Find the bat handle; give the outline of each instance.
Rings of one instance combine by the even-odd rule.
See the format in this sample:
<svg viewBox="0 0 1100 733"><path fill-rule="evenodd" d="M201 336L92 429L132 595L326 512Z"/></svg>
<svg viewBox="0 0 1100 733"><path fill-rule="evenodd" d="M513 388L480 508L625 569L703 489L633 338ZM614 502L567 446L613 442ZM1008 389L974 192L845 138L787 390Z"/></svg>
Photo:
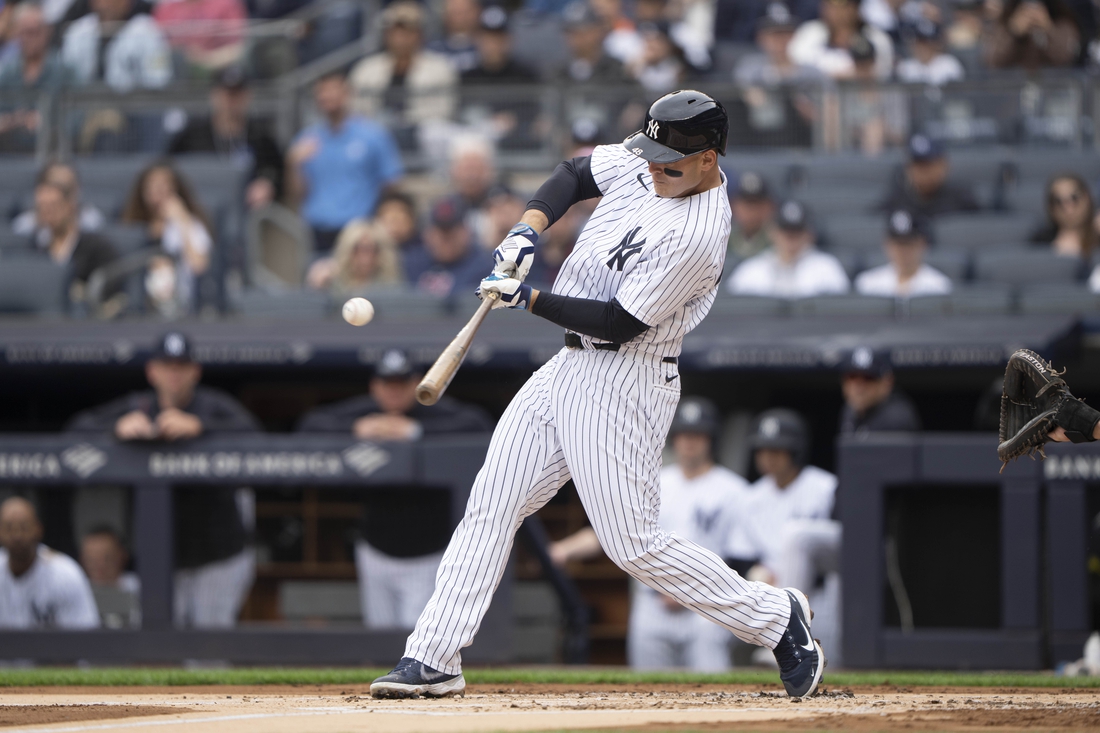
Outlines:
<svg viewBox="0 0 1100 733"><path fill-rule="evenodd" d="M495 292L487 292L478 309L452 342L445 350L429 370L417 387L416 398L419 403L428 406L435 404L449 385L453 377L464 358L474 334L500 295Z"/></svg>

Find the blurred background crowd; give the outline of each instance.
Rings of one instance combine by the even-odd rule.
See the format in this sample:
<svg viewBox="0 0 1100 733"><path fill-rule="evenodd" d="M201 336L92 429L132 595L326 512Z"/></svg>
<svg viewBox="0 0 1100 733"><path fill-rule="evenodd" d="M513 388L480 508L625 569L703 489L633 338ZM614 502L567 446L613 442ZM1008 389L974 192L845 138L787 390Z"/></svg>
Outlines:
<svg viewBox="0 0 1100 733"><path fill-rule="evenodd" d="M90 380L77 392L52 373L23 373L4 388L14 407L0 423L6 431L55 430L133 441L184 440L218 432L293 431L350 435L365 441L411 441L487 431L523 375L475 371L431 411L413 400L423 362L380 343L368 386L359 371L248 379L216 370L210 387L186 333L194 322L332 319L350 295L370 297L381 318L459 315L477 306L472 291L491 266L491 251L519 218L531 194L559 161L624 139L657 96L681 87L702 88L724 102L731 119L730 147L722 161L734 219L720 291L710 318L856 317L1086 315L1100 310L1100 159L1095 155L1100 56L1100 3L1092 0L396 0L0 0L0 311L8 322L157 323L160 340L145 367ZM993 428L999 387L986 372L930 387L914 378L919 408L896 389L890 354L848 343L839 369L801 385L782 373L764 387L717 374L685 377L688 391L714 399L684 400L667 453L670 492L704 478L725 502L713 511L668 519L754 578L818 589L822 636L837 632L838 486L831 453L835 436L878 430ZM385 628L410 627L425 599L451 528L445 504L423 486L320 499L317 492L192 487L176 493L175 621L181 628L321 617ZM139 562L129 557L129 490L86 488L23 493L0 510L0 626L139 626ZM549 556L583 584L610 661L716 670L731 663L709 636L639 588L630 607L624 576L598 557L576 497L565 493L543 511L555 539ZM528 282L549 288L596 202L577 205L543 235ZM43 572L58 594L34 606L17 579ZM313 582L344 581L319 604ZM420 535L411 557L404 534L415 524Z"/></svg>

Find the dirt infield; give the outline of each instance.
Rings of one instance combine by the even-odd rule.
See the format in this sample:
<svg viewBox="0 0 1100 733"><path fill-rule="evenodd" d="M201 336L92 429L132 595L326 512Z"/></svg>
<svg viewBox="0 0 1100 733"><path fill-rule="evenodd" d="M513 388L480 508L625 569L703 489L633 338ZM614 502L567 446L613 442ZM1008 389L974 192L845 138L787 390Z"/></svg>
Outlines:
<svg viewBox="0 0 1100 733"><path fill-rule="evenodd" d="M365 685L303 686L90 688L84 687L10 688L0 693L0 732L72 733L99 731L207 733L345 733L357 731L414 733L418 732L611 730L659 733L666 731L1035 731L1100 731L1100 689L930 688L868 687L828 688L816 698L796 704L768 686L738 687L698 684L666 685L642 684L596 685L483 685L471 685L463 699L382 701L370 699Z"/></svg>

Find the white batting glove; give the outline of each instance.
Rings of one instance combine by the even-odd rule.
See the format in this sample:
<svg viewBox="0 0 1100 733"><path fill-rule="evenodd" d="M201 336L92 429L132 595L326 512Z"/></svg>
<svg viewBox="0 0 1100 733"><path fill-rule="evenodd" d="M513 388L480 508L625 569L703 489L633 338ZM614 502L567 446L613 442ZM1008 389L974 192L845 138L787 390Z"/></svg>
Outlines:
<svg viewBox="0 0 1100 733"><path fill-rule="evenodd" d="M533 262L534 246L538 239L538 234L528 225L524 223L518 223L509 232L503 241L494 251L494 273L521 281L524 281L530 270Z"/></svg>
<svg viewBox="0 0 1100 733"><path fill-rule="evenodd" d="M481 281L476 293L479 298L484 298L483 294L489 292L497 292L500 297L492 304L492 309L509 308L527 310L530 300L532 288L515 278L504 277L494 272Z"/></svg>

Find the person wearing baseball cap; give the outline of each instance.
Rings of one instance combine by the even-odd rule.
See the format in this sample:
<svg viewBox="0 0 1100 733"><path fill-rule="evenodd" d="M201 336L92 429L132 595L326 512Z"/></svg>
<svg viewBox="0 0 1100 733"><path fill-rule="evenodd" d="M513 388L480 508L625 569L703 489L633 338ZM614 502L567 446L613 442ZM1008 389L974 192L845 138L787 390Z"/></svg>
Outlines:
<svg viewBox="0 0 1100 733"><path fill-rule="evenodd" d="M377 487L364 494L355 552L364 625L374 629L411 628L432 594L435 574L451 532L449 499L435 491L406 487ZM298 432L349 435L364 441L412 442L435 436L491 432L494 423L485 411L444 394L433 407L422 406L416 399L416 388L423 375L423 367L403 348L387 348L378 356L369 385L369 392L315 408L304 415L297 426ZM408 543L409 527L416 527L416 544Z"/></svg>
<svg viewBox="0 0 1100 733"><path fill-rule="evenodd" d="M896 390L891 360L887 352L860 345L845 356L840 367L844 402L839 421L839 430L842 435L889 431L920 431L921 423L915 407L908 397Z"/></svg>
<svg viewBox="0 0 1100 733"><path fill-rule="evenodd" d="M855 290L860 294L884 297L908 298L921 296L949 294L952 289L952 282L945 274L923 262L931 237L928 223L925 218L905 209L899 209L889 213L887 218L884 248L889 263L864 271L855 278Z"/></svg>
<svg viewBox="0 0 1100 733"><path fill-rule="evenodd" d="M927 217L943 214L979 211L981 207L971 189L964 184L952 182L948 178L950 168L946 151L939 141L922 133L915 133L908 140L908 159L903 176L892 176L891 187L886 196L875 207L884 213L902 209Z"/></svg>
<svg viewBox="0 0 1100 733"><path fill-rule="evenodd" d="M747 169L738 176L732 190L730 200L733 223L727 247L727 262L732 262L753 256L772 247L770 230L775 214L775 204L767 182L761 173Z"/></svg>
<svg viewBox="0 0 1100 733"><path fill-rule="evenodd" d="M962 80L966 76L962 63L954 56L943 51L943 30L939 23L923 17L908 27L910 57L902 60L897 64L896 73L898 80L907 83L939 85Z"/></svg>
<svg viewBox="0 0 1100 733"><path fill-rule="evenodd" d="M429 219L429 224L424 233L424 244L404 252L404 262L405 272L409 282L422 292L438 298L447 298L456 293L464 293L475 288L483 276L486 255L476 243L474 234L467 220L467 209L458 196L449 196L440 199L432 206Z"/></svg>
<svg viewBox="0 0 1100 733"><path fill-rule="evenodd" d="M267 126L250 117L251 94L248 76L240 66L232 65L219 70L214 77L214 84L209 93L210 115L189 118L185 126L174 135L169 144L168 154L211 153L235 161L243 159L250 161L249 182L245 192L245 201L250 209L257 209L280 199L283 192L283 180L285 165L283 153Z"/></svg>
<svg viewBox="0 0 1100 733"><path fill-rule="evenodd" d="M133 393L75 416L67 427L67 431L111 433L118 441L141 443L182 443L206 434L261 431L260 423L235 399L224 391L201 385L202 367L196 360L190 339L180 331L170 331L158 338L145 365L145 375L152 389ZM173 616L177 628L228 628L233 626L252 584L256 558L247 544L245 521L237 504L235 487L192 486L177 491L174 500L175 565Z"/></svg>
<svg viewBox="0 0 1100 733"><path fill-rule="evenodd" d="M746 260L736 267L728 281L727 288L730 293L738 295L752 295L791 298L799 298L848 292L850 285L846 272L836 257L817 249L808 211L803 203L789 198L779 205L774 226L771 230L772 247Z"/></svg>

